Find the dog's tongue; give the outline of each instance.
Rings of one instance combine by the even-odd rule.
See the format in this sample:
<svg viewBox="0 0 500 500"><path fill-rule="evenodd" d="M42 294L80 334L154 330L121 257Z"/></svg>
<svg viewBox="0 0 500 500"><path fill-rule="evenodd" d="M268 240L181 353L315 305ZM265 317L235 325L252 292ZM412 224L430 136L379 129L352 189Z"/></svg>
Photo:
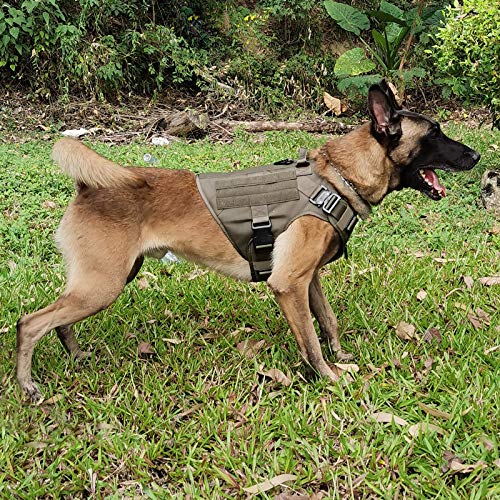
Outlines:
<svg viewBox="0 0 500 500"><path fill-rule="evenodd" d="M446 190L444 186L440 183L438 177L433 169L424 169L424 172L425 178L432 186L441 196L446 196Z"/></svg>

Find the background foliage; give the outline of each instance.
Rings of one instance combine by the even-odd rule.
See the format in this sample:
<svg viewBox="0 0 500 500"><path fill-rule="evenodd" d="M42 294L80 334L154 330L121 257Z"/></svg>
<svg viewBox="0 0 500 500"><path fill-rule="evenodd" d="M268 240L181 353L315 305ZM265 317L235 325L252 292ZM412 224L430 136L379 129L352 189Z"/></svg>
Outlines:
<svg viewBox="0 0 500 500"><path fill-rule="evenodd" d="M442 74L439 81L443 86L443 91L446 97L453 94L472 102L482 102L489 105L498 126L500 118L500 3L487 0L464 0L463 6L456 5L445 10L445 23L438 32L436 36L436 44L433 48L434 59Z"/></svg>
<svg viewBox="0 0 500 500"><path fill-rule="evenodd" d="M499 8L487 0L466 0L463 5L421 0L360 0L344 3L289 0L170 1L144 0L11 0L0 5L0 81L4 87L21 87L51 100L72 95L113 101L129 94L155 95L170 90L211 93L220 99L238 99L254 110L269 113L320 109L324 91L355 97L365 93L367 85L381 76L388 76L407 87L417 85L425 94L426 86L437 84L444 88L444 98L454 95L498 108L498 35L500 31ZM332 12L341 9L340 22Z"/></svg>

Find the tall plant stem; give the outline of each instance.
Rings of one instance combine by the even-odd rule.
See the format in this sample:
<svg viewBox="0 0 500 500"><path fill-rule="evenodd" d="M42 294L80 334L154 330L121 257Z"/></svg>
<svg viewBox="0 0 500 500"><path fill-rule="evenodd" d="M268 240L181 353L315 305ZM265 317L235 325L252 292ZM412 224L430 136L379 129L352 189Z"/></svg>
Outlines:
<svg viewBox="0 0 500 500"><path fill-rule="evenodd" d="M411 28L409 36L406 42L404 51L399 65L398 72L400 75L403 68L412 43L414 37L414 33L413 31L415 27L418 18L420 18L426 0L420 0L418 4L417 15L414 20Z"/></svg>

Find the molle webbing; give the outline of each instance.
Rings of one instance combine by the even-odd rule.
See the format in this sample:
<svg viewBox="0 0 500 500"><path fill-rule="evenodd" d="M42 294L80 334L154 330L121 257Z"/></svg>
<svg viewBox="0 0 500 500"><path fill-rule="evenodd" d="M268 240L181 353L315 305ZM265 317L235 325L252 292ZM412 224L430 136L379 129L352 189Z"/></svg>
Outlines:
<svg viewBox="0 0 500 500"><path fill-rule="evenodd" d="M301 150L301 158L297 160L285 160L269 165L228 173L218 173L198 174L196 178L199 191L209 210L239 254L249 262L253 281L267 280L272 271L272 252L275 239L297 218L304 215L312 215L330 223L338 232L342 240L343 248L335 258L340 256L357 221L356 214L346 201L342 199L331 185L313 172L314 161L305 159L305 150Z"/></svg>

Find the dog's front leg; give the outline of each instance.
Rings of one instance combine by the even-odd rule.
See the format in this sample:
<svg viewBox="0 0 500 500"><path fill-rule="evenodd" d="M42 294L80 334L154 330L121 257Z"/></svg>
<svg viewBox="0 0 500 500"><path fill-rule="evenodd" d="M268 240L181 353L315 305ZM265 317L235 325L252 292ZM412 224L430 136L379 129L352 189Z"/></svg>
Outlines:
<svg viewBox="0 0 500 500"><path fill-rule="evenodd" d="M335 352L338 359L342 361L347 361L353 359L352 355L342 351L338 333L338 324L337 319L322 289L320 279L317 272L315 272L309 287L309 301L311 310L318 322L321 332L327 339L330 346Z"/></svg>
<svg viewBox="0 0 500 500"><path fill-rule="evenodd" d="M316 334L309 311L308 288L308 283L288 283L285 287L270 285L293 333L300 348L302 354L305 359L319 374L336 382L339 378L326 363L323 357L319 340Z"/></svg>
<svg viewBox="0 0 500 500"><path fill-rule="evenodd" d="M339 378L326 363L323 357L320 343L315 330L310 312L309 297L309 288L321 260L329 246L332 236L332 231L329 225L314 217L307 216L298 219L292 223L287 231L280 236L277 240L273 254L273 271L267 283L273 291L306 361L320 374L336 382Z"/></svg>

